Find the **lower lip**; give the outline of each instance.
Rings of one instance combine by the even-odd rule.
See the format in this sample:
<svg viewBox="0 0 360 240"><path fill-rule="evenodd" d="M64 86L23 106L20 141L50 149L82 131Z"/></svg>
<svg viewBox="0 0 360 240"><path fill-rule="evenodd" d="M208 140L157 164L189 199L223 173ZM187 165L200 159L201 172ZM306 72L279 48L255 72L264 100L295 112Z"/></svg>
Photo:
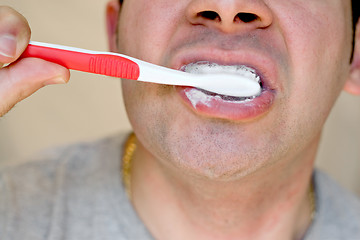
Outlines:
<svg viewBox="0 0 360 240"><path fill-rule="evenodd" d="M191 87L182 87L176 86L176 90L180 97L187 106L197 114L207 117L214 118L229 120L234 121L250 121L260 117L269 112L274 101L275 97L275 92L271 90L263 90L261 94L257 97L253 99L244 101L230 101L224 100L218 96L202 95L201 92L202 97L195 97L194 95L200 93L197 91Z"/></svg>

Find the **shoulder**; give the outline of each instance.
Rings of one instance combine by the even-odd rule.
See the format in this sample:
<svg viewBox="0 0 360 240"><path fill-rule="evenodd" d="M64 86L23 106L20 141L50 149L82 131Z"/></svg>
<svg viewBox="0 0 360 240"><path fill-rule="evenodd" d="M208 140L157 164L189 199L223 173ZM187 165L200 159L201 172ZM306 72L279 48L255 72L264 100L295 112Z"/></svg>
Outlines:
<svg viewBox="0 0 360 240"><path fill-rule="evenodd" d="M45 150L28 161L19 165L8 166L0 169L0 178L3 182L7 180L13 183L20 182L26 185L27 182L31 183L38 182L41 187L42 183L40 180L55 180L57 175L61 174L65 171L70 174L75 171L78 174L85 173L91 169L94 165L97 166L100 159L109 158L115 155L119 155L122 149L122 145L126 135L122 134L118 134L94 141L82 142L61 146Z"/></svg>
<svg viewBox="0 0 360 240"><path fill-rule="evenodd" d="M115 149L120 151L128 134L121 134L119 133L94 140L90 141L83 141L57 146L50 148L44 150L28 159L24 162L17 164L0 167L0 174L12 173L23 170L33 169L37 169L42 170L48 167L54 167L62 163L70 161L80 161L87 158L95 155L98 156L104 154L114 154Z"/></svg>
<svg viewBox="0 0 360 240"><path fill-rule="evenodd" d="M315 218L315 222L312 228L312 235L315 237L310 239L331 239L335 240L339 239L360 239L360 200L356 196L345 189L327 175L321 171L317 170L314 175L314 180L316 193L317 211Z"/></svg>
<svg viewBox="0 0 360 240"><path fill-rule="evenodd" d="M65 209L69 209L79 217L84 216L89 212L81 206L97 192L103 196L112 194L113 189L122 189L119 181L122 146L126 135L119 134L91 142L85 142L59 147L44 152L30 161L21 165L6 167L0 170L0 236L8 236L3 239L19 239L14 236L20 235L35 234L27 239L42 239L43 234L55 225L60 227L62 219L75 219L71 222L77 222L72 214ZM92 204L87 204L91 208L95 204L93 200Z"/></svg>

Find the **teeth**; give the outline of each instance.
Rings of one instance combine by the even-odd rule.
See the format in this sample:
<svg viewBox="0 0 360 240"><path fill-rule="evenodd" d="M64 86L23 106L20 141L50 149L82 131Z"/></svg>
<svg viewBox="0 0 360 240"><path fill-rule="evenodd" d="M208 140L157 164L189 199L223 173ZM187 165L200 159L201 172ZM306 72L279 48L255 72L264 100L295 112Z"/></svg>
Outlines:
<svg viewBox="0 0 360 240"><path fill-rule="evenodd" d="M207 96L217 97L222 99L226 101L237 102L239 102L248 101L253 99L257 96L245 97L238 97L222 95L210 92L205 90L199 89L193 89L196 91L202 92L204 94L209 95Z"/></svg>
<svg viewBox="0 0 360 240"><path fill-rule="evenodd" d="M256 82L260 84L260 79L259 75L257 75L255 70L251 68L244 65L220 65L216 63L212 63L204 61L200 61L202 62L191 63L182 67L182 70L186 72L197 74L211 74L224 73L237 74L244 77L251 79Z"/></svg>

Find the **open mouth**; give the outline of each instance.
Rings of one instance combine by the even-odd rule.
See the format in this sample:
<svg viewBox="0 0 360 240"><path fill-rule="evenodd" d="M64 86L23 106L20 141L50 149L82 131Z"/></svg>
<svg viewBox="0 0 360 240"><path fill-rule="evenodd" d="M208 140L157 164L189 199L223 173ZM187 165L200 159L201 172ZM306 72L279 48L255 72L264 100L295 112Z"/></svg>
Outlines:
<svg viewBox="0 0 360 240"><path fill-rule="evenodd" d="M249 95L243 96L237 95L233 96L225 95L197 88L176 86L177 92L183 101L194 113L211 118L217 118L235 121L248 121L259 118L269 112L275 101L276 91L267 85L267 81L260 72L246 65L223 65L206 61L201 61L182 66L180 70L191 73L198 74L213 74L211 75L220 74L227 74L238 75L239 78L234 77L234 81L254 81L260 87L260 91L257 91L256 95ZM237 86L243 86L241 84Z"/></svg>
<svg viewBox="0 0 360 240"><path fill-rule="evenodd" d="M225 74L239 75L239 81L245 78L260 84L261 91L258 95L248 96L229 96L216 93L208 91L201 89L195 89L198 91L197 96L206 95L208 96L220 98L225 101L240 102L249 101L259 96L263 90L261 78L259 74L257 74L256 70L247 66L243 65L222 65L206 61L200 61L198 62L192 63L182 66L180 70L183 71L195 74L222 74L227 73Z"/></svg>

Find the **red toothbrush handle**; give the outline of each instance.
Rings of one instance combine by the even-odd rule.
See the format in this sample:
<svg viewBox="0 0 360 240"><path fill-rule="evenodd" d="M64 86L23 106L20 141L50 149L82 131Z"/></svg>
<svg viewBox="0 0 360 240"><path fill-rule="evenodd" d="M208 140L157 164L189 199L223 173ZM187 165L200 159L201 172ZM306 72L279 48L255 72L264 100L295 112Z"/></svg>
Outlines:
<svg viewBox="0 0 360 240"><path fill-rule="evenodd" d="M115 77L122 78L137 80L140 73L138 64L126 58L120 56L103 54L95 54L87 53L55 48L41 46L29 44L27 48L24 52L21 57L23 58L28 57L34 57L43 59L52 62L59 64L69 69Z"/></svg>

